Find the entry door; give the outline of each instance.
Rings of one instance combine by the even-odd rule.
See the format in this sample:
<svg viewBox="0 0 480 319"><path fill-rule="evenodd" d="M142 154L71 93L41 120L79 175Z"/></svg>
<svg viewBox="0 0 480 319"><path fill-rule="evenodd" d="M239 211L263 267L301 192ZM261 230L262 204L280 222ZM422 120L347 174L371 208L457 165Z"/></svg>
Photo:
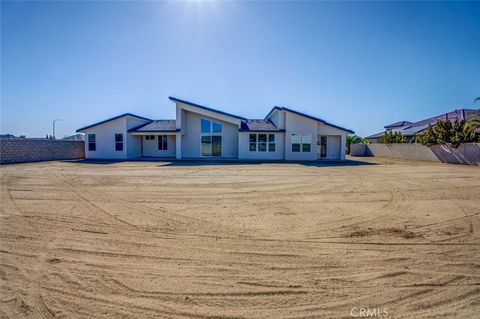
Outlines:
<svg viewBox="0 0 480 319"><path fill-rule="evenodd" d="M317 157L318 159L322 159L326 158L327 154L327 136L318 136L317 141Z"/></svg>

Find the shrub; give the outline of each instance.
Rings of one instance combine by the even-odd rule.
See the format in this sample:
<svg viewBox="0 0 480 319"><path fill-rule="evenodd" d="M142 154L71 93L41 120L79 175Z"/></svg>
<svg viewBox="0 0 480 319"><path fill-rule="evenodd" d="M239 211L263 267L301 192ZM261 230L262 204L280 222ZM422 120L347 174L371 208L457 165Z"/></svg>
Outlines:
<svg viewBox="0 0 480 319"><path fill-rule="evenodd" d="M387 131L380 137L379 142L382 143L386 144L397 143L405 143L407 142L406 138L401 134L403 133L397 132Z"/></svg>

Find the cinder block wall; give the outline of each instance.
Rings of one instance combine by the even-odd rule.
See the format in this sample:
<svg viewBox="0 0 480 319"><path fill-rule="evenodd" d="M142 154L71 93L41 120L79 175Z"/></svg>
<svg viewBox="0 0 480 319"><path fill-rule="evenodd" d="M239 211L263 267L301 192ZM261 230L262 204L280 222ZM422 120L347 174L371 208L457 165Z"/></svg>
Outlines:
<svg viewBox="0 0 480 319"><path fill-rule="evenodd" d="M0 139L0 163L2 164L28 162L40 161L57 160L80 159L85 157L84 141L51 140L45 139L12 138L10 139Z"/></svg>
<svg viewBox="0 0 480 319"><path fill-rule="evenodd" d="M430 147L424 146L420 144L351 144L351 156L366 156L383 157L404 159L413 160L419 160L459 164L480 165L480 143L468 143L460 145L458 148L454 148L449 145L437 145Z"/></svg>

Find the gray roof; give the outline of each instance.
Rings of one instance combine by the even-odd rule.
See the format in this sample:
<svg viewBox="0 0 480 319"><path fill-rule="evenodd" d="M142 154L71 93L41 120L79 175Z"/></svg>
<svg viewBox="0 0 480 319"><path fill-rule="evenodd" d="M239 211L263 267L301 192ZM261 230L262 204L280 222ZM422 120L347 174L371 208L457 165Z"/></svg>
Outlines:
<svg viewBox="0 0 480 319"><path fill-rule="evenodd" d="M241 123L241 126L240 131L267 132L274 131L278 132L280 131L284 131L277 128L270 120L258 119L250 119Z"/></svg>
<svg viewBox="0 0 480 319"><path fill-rule="evenodd" d="M401 121L397 122L384 126L386 128L396 127L410 125L408 124L413 124L412 122L408 121Z"/></svg>
<svg viewBox="0 0 480 319"><path fill-rule="evenodd" d="M153 121L146 123L136 127L129 130L129 132L175 132L177 131L176 126L176 120L153 120Z"/></svg>
<svg viewBox="0 0 480 319"><path fill-rule="evenodd" d="M381 132L379 133L373 134L364 138L368 139L379 138L384 134L384 133L385 132Z"/></svg>
<svg viewBox="0 0 480 319"><path fill-rule="evenodd" d="M429 118L402 126L396 125L406 121L398 122L384 127L387 128L392 128L391 131L394 132L399 132L406 136L413 136L427 129L429 125L434 126L438 120L449 120L453 123L456 119L461 120L468 120L474 118L480 119L480 111L472 109L460 109ZM384 133L377 133L366 138L373 138L381 136Z"/></svg>

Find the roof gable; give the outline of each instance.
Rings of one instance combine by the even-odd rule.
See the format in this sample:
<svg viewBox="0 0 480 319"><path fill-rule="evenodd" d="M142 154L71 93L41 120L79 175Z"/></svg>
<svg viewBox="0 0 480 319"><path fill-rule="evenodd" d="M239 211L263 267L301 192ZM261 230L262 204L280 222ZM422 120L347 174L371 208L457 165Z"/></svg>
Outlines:
<svg viewBox="0 0 480 319"><path fill-rule="evenodd" d="M123 117L127 117L127 116L136 118L147 121L151 122L152 120L147 118L130 113L126 113L119 115L102 121L86 126L76 130L76 132L80 132L93 127L104 124L108 122L113 121L117 119L119 119Z"/></svg>
<svg viewBox="0 0 480 319"><path fill-rule="evenodd" d="M276 110L289 112L321 123L325 125L333 127L347 132L353 135L354 131L335 125L317 117L306 114L286 107L274 106L270 112L269 112L265 118L266 119Z"/></svg>
<svg viewBox="0 0 480 319"><path fill-rule="evenodd" d="M225 112L215 109L184 100L180 99L170 96L169 99L174 102L179 103L185 104L191 106L204 110L208 111L222 115L242 120L248 120L245 118L240 116Z"/></svg>

